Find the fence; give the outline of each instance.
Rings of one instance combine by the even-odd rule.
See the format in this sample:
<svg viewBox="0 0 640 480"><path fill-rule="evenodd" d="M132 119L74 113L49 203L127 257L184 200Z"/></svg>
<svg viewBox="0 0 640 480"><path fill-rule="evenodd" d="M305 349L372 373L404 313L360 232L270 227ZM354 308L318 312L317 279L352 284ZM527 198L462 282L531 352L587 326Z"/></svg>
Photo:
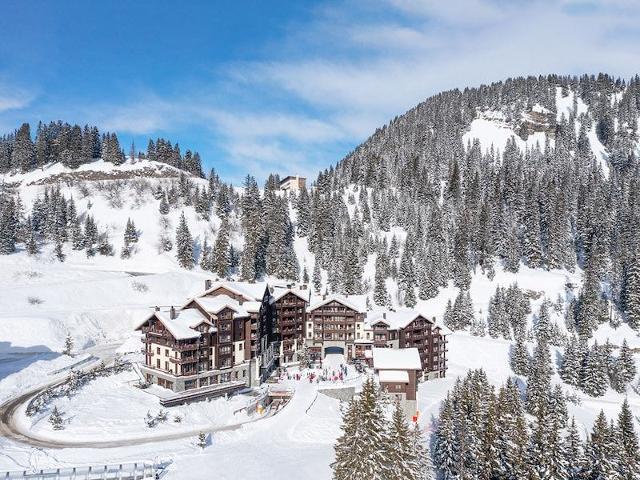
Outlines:
<svg viewBox="0 0 640 480"><path fill-rule="evenodd" d="M35 471L26 471L0 472L0 480L16 480L20 479L25 480L89 480L137 480L161 478L168 465L167 463L144 462L138 462L136 463L127 463L107 465L74 467L51 469L42 469Z"/></svg>

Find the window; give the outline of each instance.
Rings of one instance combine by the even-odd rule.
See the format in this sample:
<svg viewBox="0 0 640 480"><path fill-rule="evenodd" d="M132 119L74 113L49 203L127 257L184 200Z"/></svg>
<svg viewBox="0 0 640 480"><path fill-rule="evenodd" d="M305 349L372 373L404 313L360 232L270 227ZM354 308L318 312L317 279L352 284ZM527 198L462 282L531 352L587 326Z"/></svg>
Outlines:
<svg viewBox="0 0 640 480"><path fill-rule="evenodd" d="M157 347L156 349L156 353L159 354L161 353L161 351L160 347Z"/></svg>
<svg viewBox="0 0 640 480"><path fill-rule="evenodd" d="M164 368L165 370L169 370L169 363L167 362L165 362L165 366Z"/></svg>
<svg viewBox="0 0 640 480"><path fill-rule="evenodd" d="M160 359L157 359L156 362L156 366L159 370L161 368L161 364Z"/></svg>
<svg viewBox="0 0 640 480"><path fill-rule="evenodd" d="M170 356L169 351L168 349L165 349L165 356L169 357Z"/></svg>

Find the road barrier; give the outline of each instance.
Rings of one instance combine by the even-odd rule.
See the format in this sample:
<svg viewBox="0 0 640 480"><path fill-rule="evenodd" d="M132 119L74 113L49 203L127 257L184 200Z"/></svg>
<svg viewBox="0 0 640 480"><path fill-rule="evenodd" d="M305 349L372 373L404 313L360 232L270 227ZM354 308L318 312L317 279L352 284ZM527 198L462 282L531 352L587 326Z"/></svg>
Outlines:
<svg viewBox="0 0 640 480"><path fill-rule="evenodd" d="M128 463L105 465L97 465L51 469L40 469L36 471L26 471L0 472L0 480L15 480L19 479L26 480L127 480L161 479L168 465L167 463L144 462L137 462L135 463Z"/></svg>

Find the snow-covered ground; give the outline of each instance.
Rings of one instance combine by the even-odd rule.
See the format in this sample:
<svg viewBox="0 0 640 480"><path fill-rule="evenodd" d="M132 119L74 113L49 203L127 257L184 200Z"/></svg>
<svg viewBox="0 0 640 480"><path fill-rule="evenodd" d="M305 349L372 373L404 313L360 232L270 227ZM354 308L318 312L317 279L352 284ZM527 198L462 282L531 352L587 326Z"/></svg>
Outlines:
<svg viewBox="0 0 640 480"><path fill-rule="evenodd" d="M145 437L161 437L166 434L193 431L199 428L208 429L244 422L250 418L243 409L255 398L243 395L234 396L227 400L223 398L164 409L159 405L159 396L166 396L167 390L160 387L153 386L146 390L142 390L133 386L140 380L132 370L112 376L99 378L86 385L74 396L57 399L41 412L31 417L26 416L23 409L19 416L20 424L35 436L46 439L84 441L121 440ZM51 410L55 404L65 419L65 430L54 430L48 420ZM166 421L152 428L146 427L145 418L148 412L155 417L162 409L169 415Z"/></svg>

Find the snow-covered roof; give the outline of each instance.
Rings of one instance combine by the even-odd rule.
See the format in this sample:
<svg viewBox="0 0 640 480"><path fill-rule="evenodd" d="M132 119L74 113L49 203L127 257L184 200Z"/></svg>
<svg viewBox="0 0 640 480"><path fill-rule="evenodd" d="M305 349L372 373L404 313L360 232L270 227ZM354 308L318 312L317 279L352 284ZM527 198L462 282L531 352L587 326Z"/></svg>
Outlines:
<svg viewBox="0 0 640 480"><path fill-rule="evenodd" d="M309 301L309 290L304 290L293 288L283 288L275 288L271 296L271 304L277 301L289 293L291 293L295 295L303 300L307 302Z"/></svg>
<svg viewBox="0 0 640 480"><path fill-rule="evenodd" d="M373 348L373 365L375 370L421 370L422 366L418 349L416 348L404 348L400 349L386 348Z"/></svg>
<svg viewBox="0 0 640 480"><path fill-rule="evenodd" d="M159 319L176 340L182 340L200 337L201 333L194 328L203 323L209 324L210 328L214 328L208 320L197 309L176 310L176 318L171 319L169 311L161 311L155 312L155 316Z"/></svg>
<svg viewBox="0 0 640 480"><path fill-rule="evenodd" d="M392 329L404 328L414 320L420 316L430 321L428 317L416 310L408 308L401 308L396 311L377 311L368 313L366 322L372 325L381 321L385 323Z"/></svg>
<svg viewBox="0 0 640 480"><path fill-rule="evenodd" d="M378 374L379 380L382 383L409 383L409 376L407 370L380 370Z"/></svg>
<svg viewBox="0 0 640 480"><path fill-rule="evenodd" d="M249 315L248 311L244 308L244 304L240 306L239 302L226 295L219 295L212 297L196 297L188 302L194 301L203 308L207 312L215 315L224 309L228 308L234 311L234 317L245 317Z"/></svg>
<svg viewBox="0 0 640 480"><path fill-rule="evenodd" d="M366 295L350 295L346 296L335 294L324 297L320 296L315 296L311 298L310 306L307 309L307 311L312 311L331 302L336 301L347 307L360 313L364 313L366 310Z"/></svg>
<svg viewBox="0 0 640 480"><path fill-rule="evenodd" d="M247 301L242 304L242 307L249 313L257 313L260 311L261 303L262 302L254 301Z"/></svg>
<svg viewBox="0 0 640 480"><path fill-rule="evenodd" d="M249 301L262 301L267 284L263 282L254 283L246 282L235 282L237 281L230 282L225 281L221 282L214 282L211 287L198 296L200 297L205 296L221 288L224 288L235 294L239 295Z"/></svg>

